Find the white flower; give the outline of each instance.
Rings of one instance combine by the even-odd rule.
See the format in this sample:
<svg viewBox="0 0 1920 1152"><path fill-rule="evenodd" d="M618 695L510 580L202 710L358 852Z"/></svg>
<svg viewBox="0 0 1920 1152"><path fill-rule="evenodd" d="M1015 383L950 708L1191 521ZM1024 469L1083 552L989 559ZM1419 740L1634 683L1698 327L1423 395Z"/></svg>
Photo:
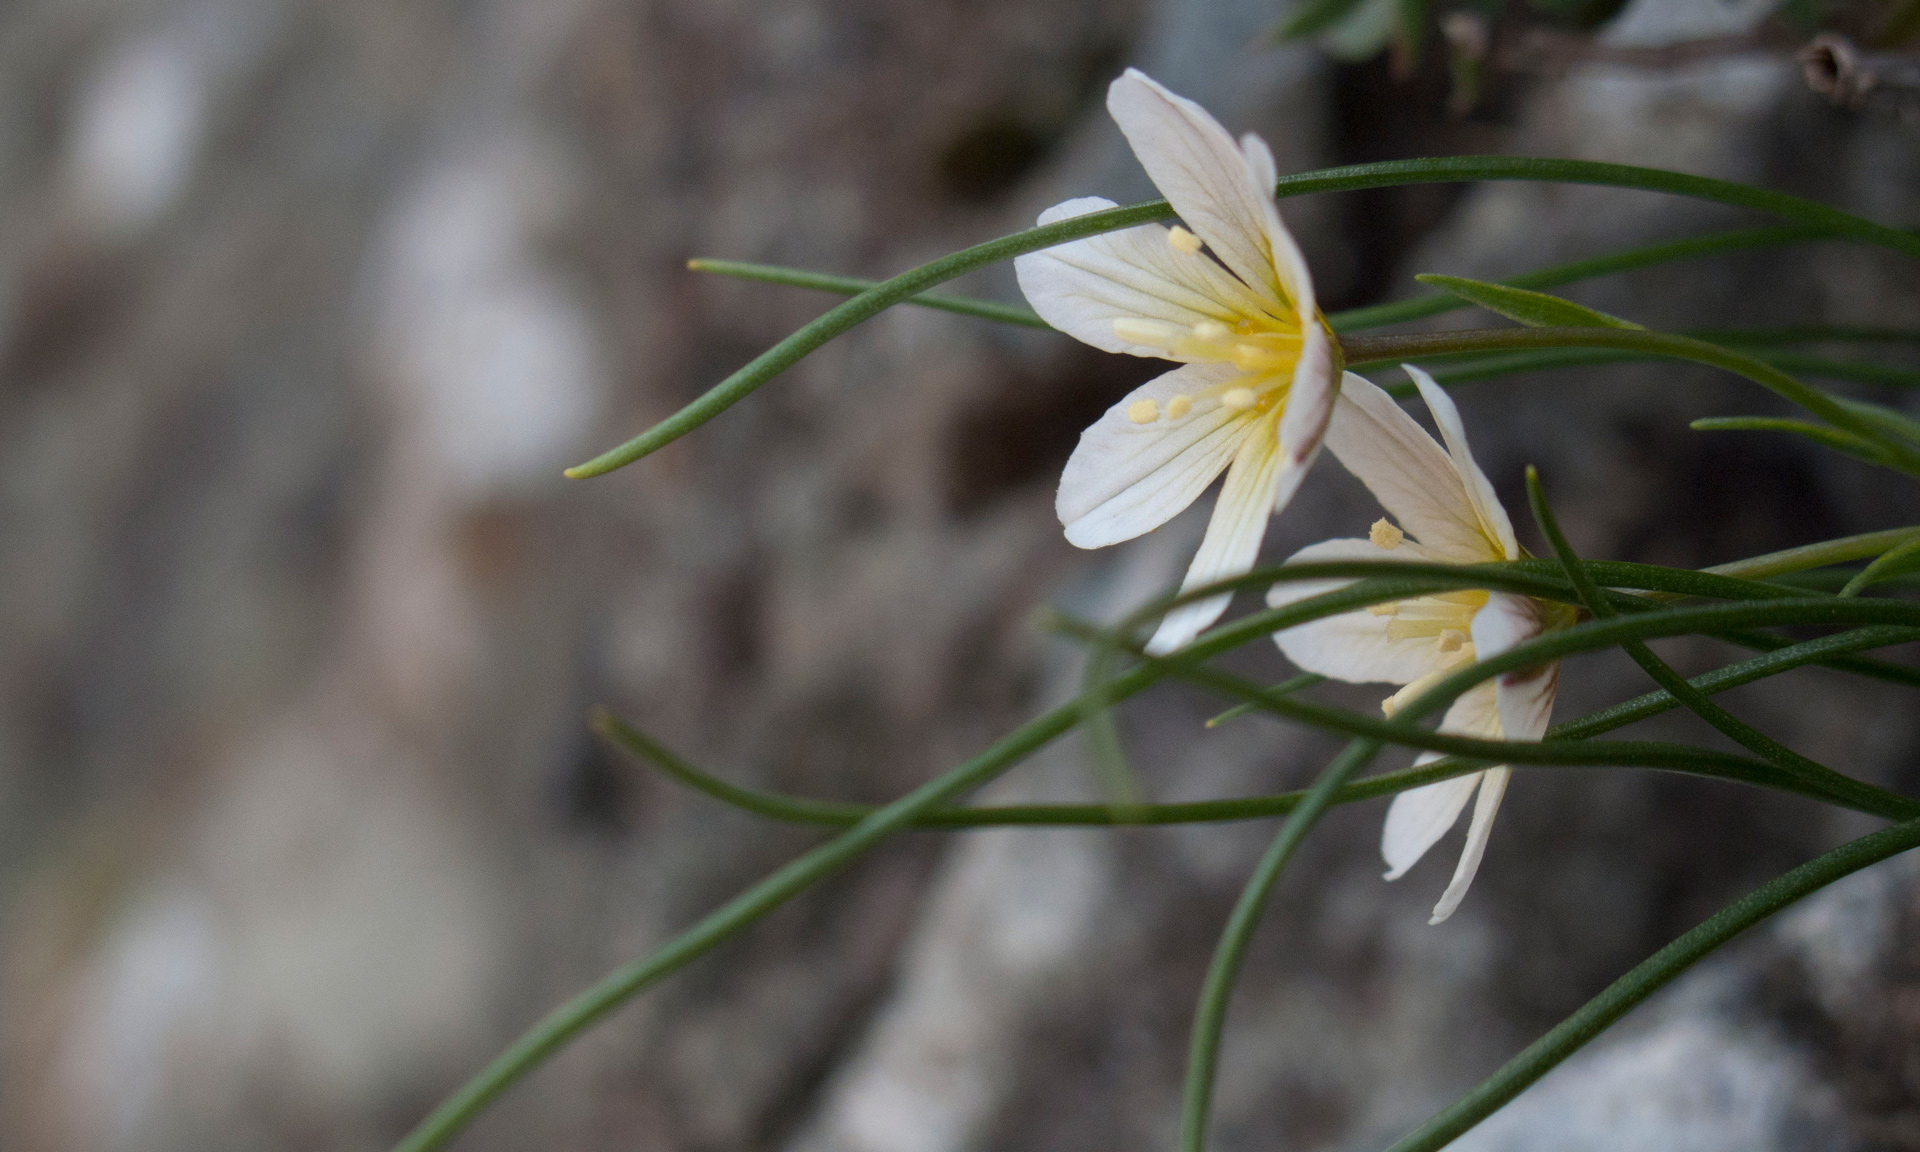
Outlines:
<svg viewBox="0 0 1920 1152"><path fill-rule="evenodd" d="M1288 559L1293 562L1391 559L1426 563L1478 563L1516 559L1522 555L1506 512L1470 453L1457 410L1448 395L1421 369L1406 364L1446 440L1444 450L1386 393L1358 376L1347 375L1326 441L1335 456L1371 490L1402 527L1380 519L1367 540L1336 539L1309 546ZM1572 619L1572 610L1515 594L1464 589L1384 604L1286 629L1275 638L1289 659L1306 670L1349 682L1381 681L1405 685L1382 704L1388 715L1463 664L1493 656ZM1477 870L1511 771L1502 766L1401 792L1389 808L1381 843L1390 881L1402 875L1450 828L1478 789L1465 850L1430 922L1439 924L1456 910ZM1547 727L1558 679L1558 662L1501 674L1459 696L1447 711L1439 731L1488 739L1540 740ZM1304 581L1274 585L1267 599L1276 606L1332 589L1345 581ZM1416 764L1440 758L1429 751Z"/></svg>
<svg viewBox="0 0 1920 1152"><path fill-rule="evenodd" d="M1018 281L1031 304L1051 325L1102 350L1180 361L1183 365L1130 393L1084 433L1062 476L1056 506L1070 542L1085 549L1114 544L1157 528L1193 502L1224 469L1227 477L1183 590L1238 575L1252 568L1270 516L1286 504L1319 449L1338 385L1335 347L1317 306L1308 270L1274 203L1276 169L1267 145L1250 133L1237 144L1207 112L1131 68L1109 88L1108 107L1144 167L1186 226L1145 225L1065 244L1016 259ZM1179 648L1218 618L1230 597L1217 595L1169 612L1147 648L1158 655ZM1115 205L1092 197L1066 201L1040 215L1042 225Z"/></svg>

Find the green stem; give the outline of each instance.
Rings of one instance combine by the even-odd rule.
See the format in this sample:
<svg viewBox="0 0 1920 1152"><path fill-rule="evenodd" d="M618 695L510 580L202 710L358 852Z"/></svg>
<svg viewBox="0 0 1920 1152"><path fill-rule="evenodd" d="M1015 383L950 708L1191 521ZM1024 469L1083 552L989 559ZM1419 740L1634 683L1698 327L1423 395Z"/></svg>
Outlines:
<svg viewBox="0 0 1920 1152"><path fill-rule="evenodd" d="M500 1094L586 1028L644 990L920 818L990 781L1073 726L1080 716L1080 703L1074 700L1022 726L981 753L911 793L869 814L847 831L782 867L649 955L619 969L548 1014L433 1111L396 1148L396 1152L423 1152L443 1146ZM1291 607L1291 617L1304 621L1323 613L1364 605L1377 588L1397 597L1409 582L1365 581ZM1107 688L1114 700L1132 695L1167 675L1172 669L1145 663L1116 678ZM1247 641L1235 634L1199 639L1185 651L1201 660Z"/></svg>
<svg viewBox="0 0 1920 1152"><path fill-rule="evenodd" d="M1825 232L1791 225L1733 230L1638 247L1523 274L1500 282L1509 286L1530 289L1552 287L1674 261L1760 247L1824 238ZM882 281L784 266L709 258L689 259L688 269L741 279L852 296L879 286ZM1339 334L1436 316L1471 306L1460 298L1444 294L1431 295L1328 314L1327 323ZM1727 343L1801 343L1825 340L1910 341L1920 337L1906 330L1871 328L1803 327L1788 329L1728 329L1716 333ZM1026 328L1051 328L1032 308L972 297L940 293L921 293L902 302Z"/></svg>
<svg viewBox="0 0 1920 1152"><path fill-rule="evenodd" d="M1835 399L1770 366L1735 350L1677 334L1600 327L1492 329L1375 337L1352 337L1342 343L1348 368L1404 361L1435 353L1479 352L1572 347L1615 348L1702 363L1741 375L1827 420L1880 446L1901 469L1920 476L1920 451L1887 435Z"/></svg>
<svg viewBox="0 0 1920 1152"><path fill-rule="evenodd" d="M1742 416L1738 417L1712 417L1695 419L1688 424L1692 430L1705 432L1724 431L1752 431L1785 433L1801 436L1834 450L1877 464L1884 464L1884 454L1878 446L1862 438L1829 426L1792 418Z"/></svg>
<svg viewBox="0 0 1920 1152"><path fill-rule="evenodd" d="M924 815L979 787L1073 726L1081 706L1074 700L1030 722L946 774L868 816L846 832L781 868L643 959L622 968L552 1012L431 1113L400 1145L396 1152L424 1152L444 1145L492 1100L581 1031L618 1006ZM1614 646L1619 640L1731 628L1818 624L1886 624L1920 626L1920 606L1899 601L1846 599L1831 596L1652 610L1633 617L1585 623L1530 642L1454 673L1399 711L1409 725L1489 676L1589 648ZM1170 659L1140 663L1106 685L1109 700L1124 699L1180 669L1279 630L1325 616L1445 588L1510 585L1526 592L1543 583L1507 571L1507 566L1370 565L1347 562L1254 573L1188 594L1196 596L1253 581L1335 575L1364 576L1346 587L1243 617L1204 635ZM1401 574L1435 568L1435 574L1404 578ZM1372 575L1384 568L1393 571L1392 578Z"/></svg>
<svg viewBox="0 0 1920 1152"><path fill-rule="evenodd" d="M1288 697L1268 697L1260 686L1204 666L1188 664L1175 673L1183 680L1254 703L1261 709L1314 728L1468 759L1480 764L1646 767L1727 779L1783 790L1892 820L1920 816L1920 803L1827 769L1824 775L1790 773L1769 762L1691 746L1661 742L1580 740L1522 741L1488 740L1429 731L1335 707Z"/></svg>
<svg viewBox="0 0 1920 1152"><path fill-rule="evenodd" d="M1329 678L1313 673L1303 673L1266 689L1268 693L1275 695L1288 695L1325 682ZM1241 704L1232 707L1208 719L1204 726L1210 729L1258 711L1253 705Z"/></svg>
<svg viewBox="0 0 1920 1152"><path fill-rule="evenodd" d="M846 296L854 296L879 286L881 281L865 278L830 274L780 266L716 259L698 258L687 261L689 270L714 273L735 278L837 293ZM1019 326L1050 330L1051 326L1030 308L971 297L929 292L906 298L903 303Z"/></svg>
<svg viewBox="0 0 1920 1152"><path fill-rule="evenodd" d="M1866 786L1792 750L1722 709L1654 654L1643 640L1625 641L1620 647L1662 688L1721 733L1759 755L1785 773L1818 787L1839 787L1849 790ZM1588 610L1598 619L1609 619L1619 614L1599 588L1561 530L1546 499L1536 467L1529 465L1525 471L1529 502L1537 524ZM1920 806L1899 816L1920 816Z"/></svg>
<svg viewBox="0 0 1920 1152"><path fill-rule="evenodd" d="M1464 354L1429 356L1434 381L1449 388L1521 373L1655 360L1658 356L1607 349L1561 348L1490 355ZM1754 359L1778 369L1812 377L1908 387L1920 387L1920 371L1878 364L1780 352L1765 345L1755 345ZM1409 399L1416 393L1411 381L1383 382L1382 387L1398 399ZM1708 331L1682 331L1682 335L1716 342Z"/></svg>
<svg viewBox="0 0 1920 1152"><path fill-rule="evenodd" d="M874 286L818 317L653 428L567 472L573 479L597 476L634 462L713 418L825 342L883 310L974 269L1076 239L1171 217L1172 210L1163 200L1092 213L1007 236L951 254ZM1920 236L1883 226L1823 204L1782 193L1689 174L1588 161L1516 157L1454 157L1357 165L1289 176L1277 183L1277 197L1414 184L1490 180L1523 180L1624 187L1703 199L1767 212L1799 225L1920 257Z"/></svg>
<svg viewBox="0 0 1920 1152"><path fill-rule="evenodd" d="M1674 261L1767 246L1827 238L1827 234L1814 228L1788 225L1723 231L1676 241L1652 244L1503 279L1500 283L1515 288L1537 290ZM1437 294L1357 308L1329 315L1328 323L1338 334L1419 320L1470 307L1470 303L1450 294Z"/></svg>
<svg viewBox="0 0 1920 1152"><path fill-rule="evenodd" d="M1121 811L1108 804L1047 804L952 808L927 812L915 821L916 828L953 829L1005 826L1146 826L1268 818L1289 813L1306 793L1296 791L1267 796L1152 805ZM594 720L594 729L644 762L685 785L739 809L784 822L839 827L851 826L877 810L873 805L806 798L744 788L698 768L645 733L603 711ZM1842 654L1920 640L1920 630L1879 625L1780 647L1766 654L1708 672L1689 681L1702 692L1717 693ZM1333 803L1344 804L1369 800L1479 769L1483 761L1460 757L1447 757L1423 766L1363 778L1341 788ZM1550 728L1545 742L1583 739L1620 728L1679 706L1666 691L1656 691ZM1235 706L1234 712L1267 712L1257 701ZM1289 694L1287 683L1262 690L1266 698Z"/></svg>
<svg viewBox="0 0 1920 1152"><path fill-rule="evenodd" d="M1847 844L1789 872L1730 905L1642 962L1453 1104L1392 1146L1387 1152L1436 1152L1497 1110L1645 999L1710 953L1764 919L1821 888L1856 871L1920 845L1920 819L1892 826Z"/></svg>
<svg viewBox="0 0 1920 1152"><path fill-rule="evenodd" d="M1182 1152L1204 1152L1221 1036L1233 987L1271 889L1303 839L1326 811L1347 779L1378 754L1380 744L1363 739L1353 741L1320 775L1301 802L1288 815L1238 899L1217 946L1204 982L1192 1029L1182 1105L1181 1144Z"/></svg>
<svg viewBox="0 0 1920 1152"><path fill-rule="evenodd" d="M1920 386L1920 373L1913 369L1858 361L1841 360L1798 353L1769 350L1758 354L1759 358L1784 371L1831 379L1911 388Z"/></svg>
<svg viewBox="0 0 1920 1152"><path fill-rule="evenodd" d="M1776 347L1782 345L1825 343L1883 343L1906 344L1920 343L1920 329L1873 326L1843 325L1793 325L1789 326L1719 328L1687 330L1687 334L1712 342L1740 346Z"/></svg>
<svg viewBox="0 0 1920 1152"><path fill-rule="evenodd" d="M1876 557L1920 531L1920 524L1849 536L1761 555L1706 568L1705 572L1747 580L1764 580L1770 577Z"/></svg>
<svg viewBox="0 0 1920 1152"><path fill-rule="evenodd" d="M1882 554L1846 583L1836 595L1844 597L1855 596L1868 587L1890 577L1913 569L1920 560L1920 533L1916 533L1908 539Z"/></svg>

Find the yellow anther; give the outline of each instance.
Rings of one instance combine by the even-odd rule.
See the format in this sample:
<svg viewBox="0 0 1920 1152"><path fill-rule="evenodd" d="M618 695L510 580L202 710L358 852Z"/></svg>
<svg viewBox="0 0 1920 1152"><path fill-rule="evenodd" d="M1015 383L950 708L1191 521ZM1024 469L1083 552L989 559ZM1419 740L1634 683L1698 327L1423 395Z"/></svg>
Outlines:
<svg viewBox="0 0 1920 1152"><path fill-rule="evenodd" d="M1237 387L1228 390L1221 395L1220 401L1222 405L1228 408L1238 410L1245 410L1253 408L1258 400L1251 388Z"/></svg>
<svg viewBox="0 0 1920 1152"><path fill-rule="evenodd" d="M1153 423L1160 419L1160 414L1157 403L1151 398L1135 401L1127 407L1127 418L1136 425L1144 425Z"/></svg>
<svg viewBox="0 0 1920 1152"><path fill-rule="evenodd" d="M1166 416L1170 419L1180 419L1189 413L1192 407L1192 398L1185 394L1178 394L1170 399L1166 408Z"/></svg>
<svg viewBox="0 0 1920 1152"><path fill-rule="evenodd" d="M1193 333L1195 339L1208 343L1216 343L1229 339L1232 334L1229 328L1224 324L1216 320L1204 320L1194 326Z"/></svg>
<svg viewBox="0 0 1920 1152"><path fill-rule="evenodd" d="M1125 343L1164 348L1172 344L1178 337L1178 331L1174 326L1163 322L1127 317L1114 319L1112 326L1116 337Z"/></svg>
<svg viewBox="0 0 1920 1152"><path fill-rule="evenodd" d="M1193 233L1180 226L1176 225L1169 230L1168 239L1171 246L1180 252L1190 255L1198 254L1202 247L1202 241Z"/></svg>
<svg viewBox="0 0 1920 1152"><path fill-rule="evenodd" d="M1394 550L1405 538L1405 532L1383 517L1372 524L1369 535L1370 542L1384 550Z"/></svg>
<svg viewBox="0 0 1920 1152"><path fill-rule="evenodd" d="M1378 616L1395 616L1399 611L1399 602L1389 602L1370 605L1367 610L1371 614Z"/></svg>
<svg viewBox="0 0 1920 1152"><path fill-rule="evenodd" d="M1437 646L1440 653L1452 653L1460 650L1468 641L1468 634L1456 629L1445 629L1439 634Z"/></svg>
<svg viewBox="0 0 1920 1152"><path fill-rule="evenodd" d="M1399 690L1382 702L1382 711L1389 719L1406 704L1446 677L1448 670L1437 670L1419 677Z"/></svg>

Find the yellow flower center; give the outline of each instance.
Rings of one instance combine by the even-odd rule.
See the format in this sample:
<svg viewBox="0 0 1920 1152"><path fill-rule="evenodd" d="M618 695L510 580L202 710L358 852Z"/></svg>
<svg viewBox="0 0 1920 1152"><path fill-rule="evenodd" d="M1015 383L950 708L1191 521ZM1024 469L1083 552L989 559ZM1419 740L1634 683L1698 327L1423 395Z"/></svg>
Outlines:
<svg viewBox="0 0 1920 1152"><path fill-rule="evenodd" d="M1228 363L1243 374L1192 395L1175 395L1163 409L1152 400L1136 401L1127 408L1127 416L1134 424L1152 424L1163 418L1178 420L1190 413L1196 403L1210 400L1238 412L1265 412L1284 402L1303 341L1298 317L1259 310L1227 320L1205 319L1189 327L1164 321L1125 317L1113 321L1114 334L1125 343L1163 350L1171 358L1197 363ZM1168 243L1182 258L1208 260L1199 237L1177 225L1167 232Z"/></svg>
<svg viewBox="0 0 1920 1152"><path fill-rule="evenodd" d="M1436 594L1370 606L1369 611L1375 615L1390 617L1386 631L1391 640L1431 638L1434 642L1436 669L1406 685L1382 703L1383 712L1390 717L1409 701L1421 694L1450 672L1476 658L1471 632L1473 616L1489 601L1489 593L1483 590L1464 590Z"/></svg>

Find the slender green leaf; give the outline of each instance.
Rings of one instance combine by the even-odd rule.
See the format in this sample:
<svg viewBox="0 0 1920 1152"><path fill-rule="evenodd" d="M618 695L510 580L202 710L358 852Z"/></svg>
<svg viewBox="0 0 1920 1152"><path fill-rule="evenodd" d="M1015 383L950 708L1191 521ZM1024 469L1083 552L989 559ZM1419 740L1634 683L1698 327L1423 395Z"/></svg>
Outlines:
<svg viewBox="0 0 1920 1152"><path fill-rule="evenodd" d="M1853 398L1841 398L1839 402L1848 410L1890 435L1903 439L1909 443L1920 444L1920 422L1903 412L1887 406Z"/></svg>
<svg viewBox="0 0 1920 1152"><path fill-rule="evenodd" d="M1448 388L1518 373L1629 362L1644 362L1660 358L1654 355L1599 348L1556 348L1484 355L1469 353L1425 357L1435 381ZM1753 359L1781 370L1810 377L1920 388L1920 370L1782 352L1762 343L1751 344ZM1382 384L1387 391L1404 400L1412 397L1416 391L1409 380ZM1714 342L1714 331L1686 331L1680 334Z"/></svg>
<svg viewBox="0 0 1920 1152"><path fill-rule="evenodd" d="M1620 349L1709 364L1748 378L1838 427L1871 441L1886 451L1889 466L1920 476L1920 450L1900 437L1893 436L1831 396L1737 350L1675 334L1646 331L1588 327L1477 330L1371 337L1350 337L1343 341L1347 366L1352 369L1419 359L1432 353L1505 351L1562 347L1591 347Z"/></svg>
<svg viewBox="0 0 1920 1152"><path fill-rule="evenodd" d="M1344 783L1380 751L1379 743L1356 739L1323 771L1300 804L1286 818L1237 901L1210 963L1193 1022L1183 1096L1181 1134L1181 1152L1204 1152L1221 1035L1233 986L1273 885L1303 839L1330 806Z"/></svg>
<svg viewBox="0 0 1920 1152"><path fill-rule="evenodd" d="M443 1146L499 1095L586 1028L638 994L925 815L982 786L1072 727L1079 714L1078 702L1070 702L1018 728L991 747L776 871L649 955L619 969L545 1017L433 1111L397 1147L397 1152L423 1152ZM1627 640L1725 629L1810 624L1920 626L1920 606L1897 601L1826 596L1658 609L1614 620L1589 622L1543 637L1450 674L1396 714L1408 723L1444 706L1475 683L1508 670ZM1170 659L1145 661L1121 673L1106 687L1111 699L1125 698L1172 674L1192 671L1205 660L1286 627L1379 602L1451 587L1490 587L1501 580L1523 588L1544 583L1490 566L1384 565L1360 565L1362 578L1346 587L1243 617L1205 634ZM1245 576L1191 592L1196 597L1264 580L1355 574L1353 564L1299 565ZM1400 576L1417 568L1439 569L1435 575ZM1399 570L1391 577L1369 575L1384 568ZM1407 734L1398 728L1388 737L1400 741Z"/></svg>
<svg viewBox="0 0 1920 1152"><path fill-rule="evenodd" d="M1877 326L1838 325L1797 325L1791 326L1723 328L1689 330L1687 334L1712 342L1738 346L1776 347L1782 345L1825 343L1875 343L1920 344L1920 329Z"/></svg>
<svg viewBox="0 0 1920 1152"><path fill-rule="evenodd" d="M1785 371L1816 377L1872 384L1911 388L1920 387L1920 370L1896 366L1770 350L1756 353L1756 357L1774 365Z"/></svg>
<svg viewBox="0 0 1920 1152"><path fill-rule="evenodd" d="M1872 864L1920 846L1920 819L1891 826L1833 850L1765 885L1706 920L1627 973L1464 1096L1395 1144L1387 1152L1436 1152L1496 1111L1644 1000L1706 956L1771 915L1827 885Z"/></svg>
<svg viewBox="0 0 1920 1152"><path fill-rule="evenodd" d="M1834 795L1848 795L1859 783L1791 749L1728 713L1666 664L1642 640L1623 641L1621 648L1663 689L1727 737L1759 755L1784 772L1819 786L1839 789ZM1611 619L1619 613L1603 593L1560 529L1548 503L1536 468L1530 465L1525 469L1529 503L1537 524L1588 610L1598 619ZM1920 805L1912 814L1920 817Z"/></svg>
<svg viewBox="0 0 1920 1152"><path fill-rule="evenodd" d="M1827 232L1797 224L1722 231L1679 240L1646 245L1507 278L1500 283L1516 288L1543 289L1674 261L1782 244L1832 238ZM1346 310L1326 317L1335 333L1345 333L1418 320L1471 306L1467 302L1445 293Z"/></svg>
<svg viewBox="0 0 1920 1152"><path fill-rule="evenodd" d="M1770 190L1683 173L1582 160L1481 156L1379 162L1293 175L1278 181L1277 197L1413 184L1492 180L1525 180L1621 187L1703 199L1766 212L1815 230L1920 257L1920 235L1890 228L1820 203ZM573 479L601 475L640 459L719 414L829 340L887 308L974 269L1076 239L1170 217L1172 209L1162 200L1088 214L1022 232L956 252L886 281L840 304L783 340L670 417L623 444L567 471Z"/></svg>
<svg viewBox="0 0 1920 1152"><path fill-rule="evenodd" d="M1420 282L1440 289L1469 302L1531 327L1606 328L1644 329L1643 325L1624 320L1542 292L1441 274L1420 274L1414 278Z"/></svg>
<svg viewBox="0 0 1920 1152"><path fill-rule="evenodd" d="M715 259L700 258L687 261L689 270L715 273L735 278L837 293L851 297L878 287L882 282L865 278L837 275L771 265ZM927 292L906 298L901 302L992 321L1039 329L1050 329L1050 325L1029 307L948 294Z"/></svg>
<svg viewBox="0 0 1920 1152"><path fill-rule="evenodd" d="M927 812L915 821L918 827L952 829L1003 826L1087 825L1102 826L1153 825L1248 820L1284 815L1306 794L1298 791L1267 796L1149 805L1121 813L1108 804L1045 804L950 808ZM739 787L698 768L636 728L603 712L595 718L596 730L646 763L699 792L748 812L786 822L839 827L850 826L877 810L877 806L790 796ZM1920 640L1920 629L1875 626L1777 647L1766 654L1708 672L1688 681L1702 692L1716 693L1848 653ZM1343 804L1373 799L1478 769L1484 760L1449 756L1418 767L1362 778L1342 788L1334 801ZM1545 741L1586 739L1671 710L1679 703L1666 691L1656 691L1550 728ZM1257 692L1269 699L1309 686L1298 681L1323 678L1304 676ZM1259 702L1236 704L1232 714L1267 712ZM1664 769L1692 773L1692 766Z"/></svg>
<svg viewBox="0 0 1920 1152"><path fill-rule="evenodd" d="M1748 417L1712 417L1696 419L1688 425L1695 431L1755 431L1780 432L1800 436L1826 447L1878 465L1887 464L1886 453L1877 445L1853 434L1827 426L1790 418L1752 416Z"/></svg>
<svg viewBox="0 0 1920 1152"><path fill-rule="evenodd" d="M1325 682L1327 677L1312 673L1304 673L1265 689L1271 695L1288 695ZM1258 711L1252 704L1240 704L1226 710L1207 720L1204 726L1211 729Z"/></svg>
<svg viewBox="0 0 1920 1152"><path fill-rule="evenodd" d="M1855 596L1868 587L1905 574L1920 571L1920 533L1916 533L1912 538L1881 555L1844 585L1837 595L1847 597Z"/></svg>

